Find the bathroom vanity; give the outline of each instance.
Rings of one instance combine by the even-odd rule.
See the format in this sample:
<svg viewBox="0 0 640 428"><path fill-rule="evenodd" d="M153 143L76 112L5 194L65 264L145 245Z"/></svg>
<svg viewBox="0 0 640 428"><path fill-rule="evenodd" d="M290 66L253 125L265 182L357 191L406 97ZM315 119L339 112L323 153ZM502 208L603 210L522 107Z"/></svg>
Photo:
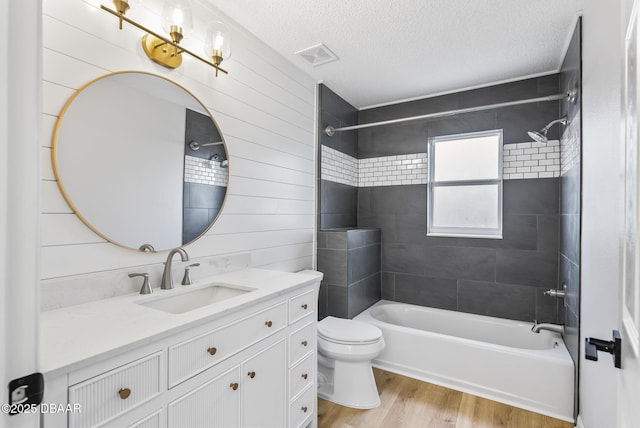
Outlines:
<svg viewBox="0 0 640 428"><path fill-rule="evenodd" d="M178 286L172 290L155 290L150 296L126 295L47 312L41 314L41 368L46 381L44 403L72 410L66 412L43 413L44 427L204 427L293 427L316 426L316 305L318 288L322 274L310 271L291 273L251 269L245 269L208 278L187 287Z"/></svg>

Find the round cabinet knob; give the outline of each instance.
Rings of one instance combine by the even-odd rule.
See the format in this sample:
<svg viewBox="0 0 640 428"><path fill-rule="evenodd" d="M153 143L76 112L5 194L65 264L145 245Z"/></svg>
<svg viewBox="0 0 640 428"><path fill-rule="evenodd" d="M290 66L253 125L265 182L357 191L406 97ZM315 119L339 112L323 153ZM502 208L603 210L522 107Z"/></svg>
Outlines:
<svg viewBox="0 0 640 428"><path fill-rule="evenodd" d="M254 371L250 371L248 374L248 375L252 380L255 377L256 373Z"/></svg>
<svg viewBox="0 0 640 428"><path fill-rule="evenodd" d="M305 339L305 341L302 341L301 343L305 348L308 344L308 343Z"/></svg>
<svg viewBox="0 0 640 428"><path fill-rule="evenodd" d="M217 348L213 347L211 347L207 349L207 352L212 356L216 354L217 350Z"/></svg>
<svg viewBox="0 0 640 428"><path fill-rule="evenodd" d="M306 380L308 378L308 374L305 373L301 375L302 378Z"/></svg>
<svg viewBox="0 0 640 428"><path fill-rule="evenodd" d="M267 321L266 320L265 325L270 328L270 326L271 328L273 324L272 321Z"/></svg>
<svg viewBox="0 0 640 428"><path fill-rule="evenodd" d="M305 413L308 411L308 407L307 406L303 406L302 408L301 406L301 410Z"/></svg>
<svg viewBox="0 0 640 428"><path fill-rule="evenodd" d="M132 391L128 388L121 388L118 392L119 397L124 400L125 399L126 399L130 396L131 392Z"/></svg>
<svg viewBox="0 0 640 428"><path fill-rule="evenodd" d="M306 310L308 307L308 305L306 304L302 304L301 307Z"/></svg>
<svg viewBox="0 0 640 428"><path fill-rule="evenodd" d="M237 384L239 383L231 383L230 385L230 389L231 387L234 391L237 390L239 385Z"/></svg>

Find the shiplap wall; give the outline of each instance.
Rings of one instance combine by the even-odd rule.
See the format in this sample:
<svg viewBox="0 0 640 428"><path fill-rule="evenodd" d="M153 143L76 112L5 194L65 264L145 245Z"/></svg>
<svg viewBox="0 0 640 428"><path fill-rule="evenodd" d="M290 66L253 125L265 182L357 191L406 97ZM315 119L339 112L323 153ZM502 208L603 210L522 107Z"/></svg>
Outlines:
<svg viewBox="0 0 640 428"><path fill-rule="evenodd" d="M231 73L215 78L213 69L189 57L184 57L182 67L176 70L166 69L148 60L140 45L142 32L127 24L119 32L115 17L99 9L99 2L92 0L43 0L43 77L42 218L41 278L44 286L51 281L128 268L163 262L167 253L146 254L118 247L103 240L77 219L64 200L57 186L51 165L51 142L58 113L76 89L95 78L114 71L131 70L147 71L167 77L194 93L213 114L228 144L230 175L227 199L222 214L207 234L186 248L192 259L251 252L251 266L292 271L313 267L315 204L315 151L314 147L315 83L311 78L269 49L256 38L203 3L194 2L194 34L183 41L184 47L202 53L202 40L206 22L217 17L229 23L232 29L232 57L223 64ZM162 1L147 0L128 12L128 16L159 32ZM111 1L103 0L105 6L112 7Z"/></svg>

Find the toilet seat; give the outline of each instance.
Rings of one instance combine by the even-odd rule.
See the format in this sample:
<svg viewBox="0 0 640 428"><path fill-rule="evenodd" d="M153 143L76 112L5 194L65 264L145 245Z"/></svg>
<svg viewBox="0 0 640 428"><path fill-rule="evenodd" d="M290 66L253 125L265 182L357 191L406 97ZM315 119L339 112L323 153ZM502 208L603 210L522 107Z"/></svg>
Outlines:
<svg viewBox="0 0 640 428"><path fill-rule="evenodd" d="M338 344L351 345L361 345L370 344L378 342L382 339L382 331L375 326L359 321L328 316L318 323L318 336L326 341Z"/></svg>

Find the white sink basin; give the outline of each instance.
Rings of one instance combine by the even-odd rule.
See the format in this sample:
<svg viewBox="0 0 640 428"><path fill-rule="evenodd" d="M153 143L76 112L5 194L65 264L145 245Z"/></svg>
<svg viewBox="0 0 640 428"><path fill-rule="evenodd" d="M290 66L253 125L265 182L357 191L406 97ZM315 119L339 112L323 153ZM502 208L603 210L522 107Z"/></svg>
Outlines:
<svg viewBox="0 0 640 428"><path fill-rule="evenodd" d="M195 287L187 291L177 290L173 293L169 292L165 295L150 299L136 302L140 305L170 313L177 314L183 313L206 306L256 290L251 288L246 288L224 284L215 283L210 285Z"/></svg>

